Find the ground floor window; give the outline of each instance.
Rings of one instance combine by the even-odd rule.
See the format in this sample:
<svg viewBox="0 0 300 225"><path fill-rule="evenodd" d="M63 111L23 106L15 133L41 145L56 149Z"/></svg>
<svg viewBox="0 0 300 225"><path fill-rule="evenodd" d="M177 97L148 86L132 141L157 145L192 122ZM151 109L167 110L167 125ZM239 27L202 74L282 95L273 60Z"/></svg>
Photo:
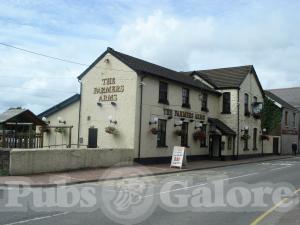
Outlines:
<svg viewBox="0 0 300 225"><path fill-rule="evenodd" d="M160 147L165 147L166 145L166 122L168 121L161 119L158 120L158 125L157 142L157 146Z"/></svg>
<svg viewBox="0 0 300 225"><path fill-rule="evenodd" d="M248 142L249 138L248 130L245 130L244 133L244 149L245 151L249 150L248 146Z"/></svg>
<svg viewBox="0 0 300 225"><path fill-rule="evenodd" d="M228 150L232 150L233 137L231 136L229 136L227 142L228 140L227 144L227 148Z"/></svg>
<svg viewBox="0 0 300 225"><path fill-rule="evenodd" d="M187 147L188 145L188 124L190 123L186 122L183 122L182 125L182 129L181 142L181 146L183 146Z"/></svg>
<svg viewBox="0 0 300 225"><path fill-rule="evenodd" d="M206 135L207 129L207 125L206 124L202 124L201 130L205 135L200 141L200 147L206 147L207 145L206 146L207 140Z"/></svg>

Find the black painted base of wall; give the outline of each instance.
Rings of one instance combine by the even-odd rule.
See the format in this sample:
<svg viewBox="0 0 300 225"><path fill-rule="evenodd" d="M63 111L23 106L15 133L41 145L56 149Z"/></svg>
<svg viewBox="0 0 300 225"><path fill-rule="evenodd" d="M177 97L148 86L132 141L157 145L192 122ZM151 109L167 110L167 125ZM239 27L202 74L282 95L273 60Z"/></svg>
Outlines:
<svg viewBox="0 0 300 225"><path fill-rule="evenodd" d="M263 155L260 153L258 154L251 154L235 156L230 155L224 156L222 156L218 158L210 158L209 155L197 155L187 156L187 160L190 161L210 160L220 160L225 161L236 160L245 159L256 158L260 158L264 156L268 156L275 155L272 153L267 153ZM157 164L171 163L171 156L169 157L157 157L139 158L141 159L135 158L134 161L135 163L144 164L144 165Z"/></svg>

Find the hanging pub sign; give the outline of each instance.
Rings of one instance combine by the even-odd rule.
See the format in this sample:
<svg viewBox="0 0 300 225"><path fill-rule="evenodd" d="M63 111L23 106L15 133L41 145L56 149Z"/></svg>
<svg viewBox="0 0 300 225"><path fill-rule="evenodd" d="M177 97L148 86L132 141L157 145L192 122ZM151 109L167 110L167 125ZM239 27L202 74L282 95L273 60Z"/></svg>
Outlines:
<svg viewBox="0 0 300 225"><path fill-rule="evenodd" d="M100 94L98 102L111 101L117 101L118 99L118 93L120 93L124 92L124 85L117 85L116 82L115 78L105 78L103 79L102 80L102 86L94 88L94 94Z"/></svg>
<svg viewBox="0 0 300 225"><path fill-rule="evenodd" d="M183 167L181 166L186 166L187 164L186 154L185 151L185 147L178 146L174 146L172 157L171 163L170 167L176 167L181 169Z"/></svg>

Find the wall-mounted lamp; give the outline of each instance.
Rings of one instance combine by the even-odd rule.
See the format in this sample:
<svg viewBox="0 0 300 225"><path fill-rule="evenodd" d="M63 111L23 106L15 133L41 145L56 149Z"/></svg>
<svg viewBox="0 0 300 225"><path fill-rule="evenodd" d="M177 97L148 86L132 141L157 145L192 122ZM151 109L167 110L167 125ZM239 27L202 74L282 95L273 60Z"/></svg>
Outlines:
<svg viewBox="0 0 300 225"><path fill-rule="evenodd" d="M59 123L61 123L66 124L66 123L65 119L64 121L62 117L57 117L58 124Z"/></svg>
<svg viewBox="0 0 300 225"><path fill-rule="evenodd" d="M249 130L249 127L248 126L244 126L244 127L245 128L240 131L244 131L244 132Z"/></svg>
<svg viewBox="0 0 300 225"><path fill-rule="evenodd" d="M191 122L191 123L195 121L192 119L190 119L189 122Z"/></svg>
<svg viewBox="0 0 300 225"><path fill-rule="evenodd" d="M107 57L104 61L105 63L109 63L110 61Z"/></svg>
<svg viewBox="0 0 300 225"><path fill-rule="evenodd" d="M42 117L42 121L46 123L46 124L50 124L50 122L49 120L48 122L46 117Z"/></svg>
<svg viewBox="0 0 300 225"><path fill-rule="evenodd" d="M149 121L149 125L156 124L158 123L158 117L154 117L153 119Z"/></svg>
<svg viewBox="0 0 300 225"><path fill-rule="evenodd" d="M268 129L264 128L263 127L262 132L266 132L267 130Z"/></svg>
<svg viewBox="0 0 300 225"><path fill-rule="evenodd" d="M182 120L178 120L176 121L175 122L174 127L180 126L184 123L183 122Z"/></svg>
<svg viewBox="0 0 300 225"><path fill-rule="evenodd" d="M111 102L112 107L113 106L116 106L118 104L115 102Z"/></svg>
<svg viewBox="0 0 300 225"><path fill-rule="evenodd" d="M202 128L203 124L200 122L196 122L195 127L195 129Z"/></svg>
<svg viewBox="0 0 300 225"><path fill-rule="evenodd" d="M167 118L168 120L174 118L172 116L168 116Z"/></svg>
<svg viewBox="0 0 300 225"><path fill-rule="evenodd" d="M109 116L108 118L109 122L115 124L116 126L117 122L117 121L112 119L112 116Z"/></svg>
<svg viewBox="0 0 300 225"><path fill-rule="evenodd" d="M101 107L102 107L102 103L98 102L97 101L97 105Z"/></svg>

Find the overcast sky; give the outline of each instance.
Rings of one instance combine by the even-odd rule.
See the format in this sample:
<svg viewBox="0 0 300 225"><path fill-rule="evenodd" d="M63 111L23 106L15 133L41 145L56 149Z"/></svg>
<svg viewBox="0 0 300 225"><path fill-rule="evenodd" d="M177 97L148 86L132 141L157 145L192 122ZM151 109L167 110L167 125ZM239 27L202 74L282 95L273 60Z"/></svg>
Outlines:
<svg viewBox="0 0 300 225"><path fill-rule="evenodd" d="M2 0L0 4L0 42L13 45L52 56L66 59L86 64L90 64L109 46L117 50L179 71L225 67L253 64L256 70L264 88L275 88L300 86L300 1L265 0L193 0L189 1L153 0L146 1L116 0L101 1L83 0L45 0L41 1L17 0ZM20 106L31 109L34 113L39 113L79 91L79 86L76 78L86 67L81 65L71 64L37 56L0 45L0 112L10 107Z"/></svg>

